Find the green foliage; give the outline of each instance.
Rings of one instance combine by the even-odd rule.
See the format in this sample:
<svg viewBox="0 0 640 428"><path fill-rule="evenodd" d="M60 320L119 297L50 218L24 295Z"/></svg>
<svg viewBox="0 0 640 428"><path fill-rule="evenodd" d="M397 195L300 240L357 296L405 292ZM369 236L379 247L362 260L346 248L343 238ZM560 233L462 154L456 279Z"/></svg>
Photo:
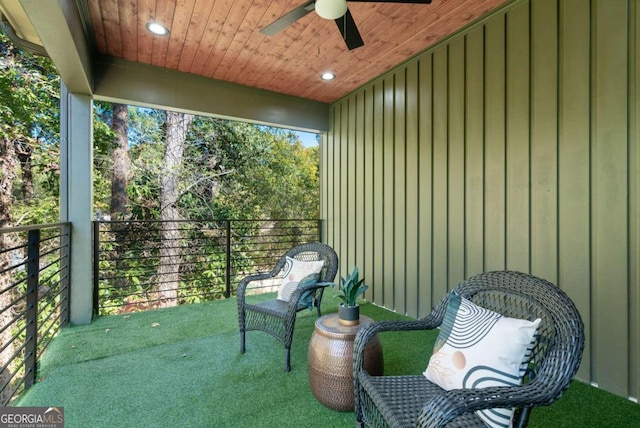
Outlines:
<svg viewBox="0 0 640 428"><path fill-rule="evenodd" d="M19 158L23 174L18 173L17 181L13 183L13 200L11 212L16 224L24 223L57 221L59 209L56 199L59 193L59 96L60 80L53 64L48 58L36 57L15 47L4 34L0 32L0 109L0 137L11 141ZM24 195L22 186L26 180L33 184L34 195ZM31 165L32 178L24 178L24 169Z"/></svg>
<svg viewBox="0 0 640 428"><path fill-rule="evenodd" d="M163 169L162 162L164 147L162 143L153 141L142 144L138 144L130 148L131 166L131 179L128 184L127 191L132 218L137 219L158 219L159 215L160 181Z"/></svg>
<svg viewBox="0 0 640 428"><path fill-rule="evenodd" d="M359 272L357 266L354 267L350 275L345 278L341 276L340 279L339 291L342 293L335 296L346 306L350 306L351 307L356 306L358 297L365 292L368 286L364 284L364 278L360 279L359 276Z"/></svg>
<svg viewBox="0 0 640 428"><path fill-rule="evenodd" d="M216 218L248 219L257 218L318 218L319 193L318 147L305 148L292 131L205 117L196 117L190 128L184 148L184 158L179 172L180 194L178 206L182 218L194 220ZM135 219L157 219L159 215L159 194L162 175L165 132L165 113L153 110L129 106L129 131L131 167L131 179L127 188L131 217ZM103 211L109 205L110 189L107 185L111 174L110 146L99 138L94 142L96 183L94 189L96 209ZM103 129L104 140L114 140L108 128L110 109L97 103L95 129Z"/></svg>
<svg viewBox="0 0 640 428"><path fill-rule="evenodd" d="M59 199L56 195L38 194L34 199L13 205L12 212L14 218L18 224L47 224L59 222Z"/></svg>
<svg viewBox="0 0 640 428"><path fill-rule="evenodd" d="M46 58L36 57L20 50L12 44L6 36L0 32L0 98L3 102L0 106L0 137L7 137L12 140L25 138L30 140L39 139L52 141L58 135L59 111L59 89L60 81L52 62Z"/></svg>
<svg viewBox="0 0 640 428"><path fill-rule="evenodd" d="M197 118L192 125L187 148L190 158L194 159L200 171L207 171L209 175L201 175L197 181L199 185L189 189L200 200L208 205L201 213L206 217L212 213L217 217L240 219L245 218L316 218L318 214L319 182L317 148L304 148L292 132L244 123L205 118Z"/></svg>

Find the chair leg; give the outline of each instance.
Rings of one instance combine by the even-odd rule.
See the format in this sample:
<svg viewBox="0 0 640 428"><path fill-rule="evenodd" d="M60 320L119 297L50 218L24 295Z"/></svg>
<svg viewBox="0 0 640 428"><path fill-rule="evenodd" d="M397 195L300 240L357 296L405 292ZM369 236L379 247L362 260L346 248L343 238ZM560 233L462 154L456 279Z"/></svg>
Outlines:
<svg viewBox="0 0 640 428"><path fill-rule="evenodd" d="M368 426L364 423L363 419L364 419L359 399L359 394L356 390L355 394L354 405L354 411L356 427L359 428L365 428Z"/></svg>
<svg viewBox="0 0 640 428"><path fill-rule="evenodd" d="M240 353L243 354L245 353L245 332L243 331L240 332L241 336Z"/></svg>
<svg viewBox="0 0 640 428"><path fill-rule="evenodd" d="M285 372L290 372L291 368L290 361L290 350L289 348L285 348Z"/></svg>

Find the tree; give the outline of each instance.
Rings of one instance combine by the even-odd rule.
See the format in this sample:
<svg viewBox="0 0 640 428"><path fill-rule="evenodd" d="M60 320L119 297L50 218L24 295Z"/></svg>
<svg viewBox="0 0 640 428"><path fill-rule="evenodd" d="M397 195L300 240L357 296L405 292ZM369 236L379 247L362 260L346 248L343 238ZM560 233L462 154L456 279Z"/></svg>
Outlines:
<svg viewBox="0 0 640 428"><path fill-rule="evenodd" d="M0 165L3 169L0 173L0 227L9 227L11 220L10 212L12 184L15 177L15 158L13 142L5 136L0 136ZM9 275L1 274L0 279L0 343L9 345L4 350L0 351L0 367L4 367L10 359L15 347L11 346L12 340L12 330L6 327L12 323L13 311L4 309L10 307L14 294L10 286L11 280ZM0 271L7 269L11 263L11 252L1 252L0 257ZM8 249L11 245L9 234L0 233L0 250ZM7 384L11 378L11 370L7 369L0 372L0 384ZM6 403L10 396L0 396L0 403Z"/></svg>
<svg viewBox="0 0 640 428"><path fill-rule="evenodd" d="M187 164L196 166L193 172L201 174L197 180L195 176L189 182L200 184L190 190L196 196L190 200L206 202L206 209L201 211L202 217L215 217L240 219L245 218L317 218L319 209L318 147L305 148L291 131L217 119L197 118L193 124L184 156L192 159Z"/></svg>
<svg viewBox="0 0 640 428"><path fill-rule="evenodd" d="M195 117L143 108L130 107L128 121L128 150L131 161L130 179L127 186L128 214L134 220L162 220L155 232L147 227L142 232L140 223L130 224L125 242L120 243L115 236L112 251L137 251L134 234L145 233L162 243L142 250L157 263L153 277L141 276L136 258L127 257L127 264L113 265L126 286L136 287L135 294L125 300L128 304L137 305L138 295L157 302L154 306L169 306L183 298L186 263L191 256L181 256L180 243L199 236L199 231L177 226L173 220L316 218L318 211L318 179L317 148L304 148L292 132L279 129L204 117ZM95 143L96 175L110 173L114 159L109 150L114 150L116 145ZM96 103L96 118L107 123L112 123L112 108ZM104 184L96 183L96 206L109 205L110 196L104 190ZM219 261L211 259L206 262L213 265ZM246 233L260 233L256 229Z"/></svg>
<svg viewBox="0 0 640 428"><path fill-rule="evenodd" d="M292 131L206 117L194 117L188 131L183 150L183 161L178 173L179 182L176 199L176 208L182 217L192 220L219 218L317 218L319 207L318 147L305 148ZM164 170L165 141L166 131L164 112L140 108L129 108L129 153L131 160L131 179L128 184L127 194L131 219L160 219L160 172Z"/></svg>
<svg viewBox="0 0 640 428"><path fill-rule="evenodd" d="M45 223L58 214L56 209L30 209L36 205L47 205L52 208L52 198L35 201L37 180L41 181L44 189L51 178L57 188L56 172L57 162L50 160L49 152L56 153L58 138L57 120L59 116L59 79L52 64L48 59L35 57L15 47L4 34L0 34L0 227L10 227L26 218L42 215ZM17 287L10 286L11 278L8 274L0 274L0 343L5 344L0 352L0 367L4 367L15 352L12 339L14 329L8 328L16 314L11 310ZM0 253L0 272L4 272L11 264L12 252L4 251ZM3 232L0 236L0 250L6 250L13 246L10 235ZM12 366L0 372L0 384L5 385L10 379ZM13 220L17 205L20 213L18 221ZM34 170L34 163L41 172L37 178ZM0 403L6 403L8 397L0 397ZM21 185L14 185L19 177ZM21 193L15 191L20 187Z"/></svg>
<svg viewBox="0 0 640 428"><path fill-rule="evenodd" d="M127 213L127 200L126 189L129 177L130 161L128 151L128 110L126 105L120 104L113 104L112 127L115 139L115 147L112 155L113 163L113 167L111 183L111 198L110 209L111 219L116 220L125 218Z"/></svg>
<svg viewBox="0 0 640 428"><path fill-rule="evenodd" d="M12 190L14 181L16 176L16 164L15 147L13 141L6 135L0 135L0 164L1 168L0 175L0 228L9 227L11 223ZM6 248L3 244L2 249Z"/></svg>
<svg viewBox="0 0 640 428"><path fill-rule="evenodd" d="M177 293L179 285L180 251L178 243L182 240L180 229L171 221L181 219L177 206L180 196L180 173L184 150L184 146L188 128L193 119L192 115L168 111L166 115L166 140L163 172L160 179L160 264L158 270L158 290L161 306L172 306L177 304Z"/></svg>
<svg viewBox="0 0 640 428"><path fill-rule="evenodd" d="M14 147L11 151L15 164L15 179L12 188L14 205L2 209L17 215L15 223L26 222L56 222L59 216L57 196L58 188L59 128L59 77L51 61L47 58L36 57L17 48L4 34L0 33L0 120L0 138L7 138Z"/></svg>
<svg viewBox="0 0 640 428"><path fill-rule="evenodd" d="M166 131L166 112L162 111L143 108L130 108L128 125L130 166L130 179L127 186L128 212L132 219L143 220L150 219L157 220L160 216L160 177L163 170L163 159L165 151Z"/></svg>

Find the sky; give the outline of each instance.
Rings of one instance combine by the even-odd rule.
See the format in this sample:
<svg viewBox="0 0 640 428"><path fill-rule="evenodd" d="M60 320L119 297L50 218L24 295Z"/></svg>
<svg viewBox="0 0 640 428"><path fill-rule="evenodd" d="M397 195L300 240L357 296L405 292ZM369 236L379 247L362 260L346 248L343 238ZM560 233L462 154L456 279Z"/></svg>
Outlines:
<svg viewBox="0 0 640 428"><path fill-rule="evenodd" d="M316 137L317 134L300 131L295 131L302 143L304 147L308 147L317 146L318 144Z"/></svg>

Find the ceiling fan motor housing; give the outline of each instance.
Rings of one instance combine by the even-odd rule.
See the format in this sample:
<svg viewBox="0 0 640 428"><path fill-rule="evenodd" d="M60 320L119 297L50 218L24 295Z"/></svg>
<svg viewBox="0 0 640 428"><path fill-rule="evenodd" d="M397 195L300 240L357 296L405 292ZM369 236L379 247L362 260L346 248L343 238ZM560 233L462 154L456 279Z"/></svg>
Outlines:
<svg viewBox="0 0 640 428"><path fill-rule="evenodd" d="M318 15L322 18L330 20L334 20L340 18L346 13L347 9L347 4L345 0L317 0L315 3L315 10Z"/></svg>

